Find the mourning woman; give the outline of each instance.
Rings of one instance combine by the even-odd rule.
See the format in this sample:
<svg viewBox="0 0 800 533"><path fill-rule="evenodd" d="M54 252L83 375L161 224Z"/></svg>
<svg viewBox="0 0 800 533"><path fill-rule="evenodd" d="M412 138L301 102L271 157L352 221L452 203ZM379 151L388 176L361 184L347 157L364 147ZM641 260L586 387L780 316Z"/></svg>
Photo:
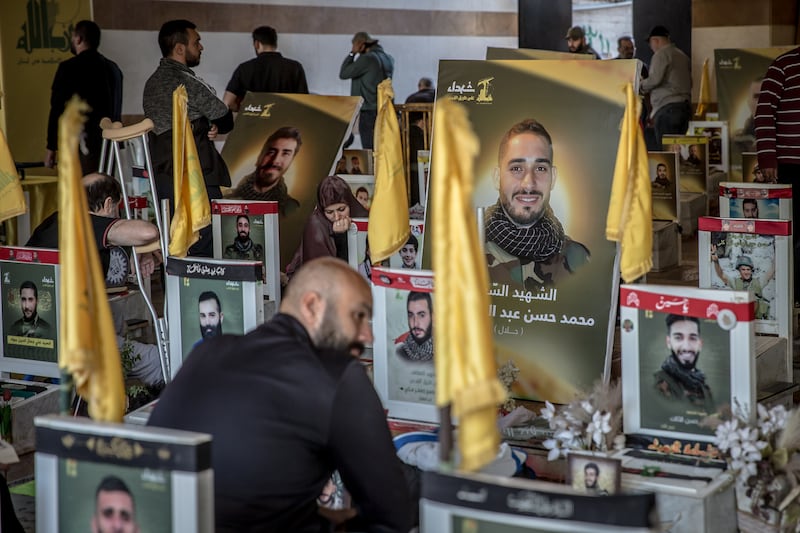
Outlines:
<svg viewBox="0 0 800 533"><path fill-rule="evenodd" d="M341 178L337 176L328 176L319 184L317 192L317 205L309 218L304 229L301 243L287 269L287 275L291 276L305 261L320 257L337 257L348 262L348 251L347 234L353 217L368 217L368 212L358 201L353 194L348 184Z"/></svg>

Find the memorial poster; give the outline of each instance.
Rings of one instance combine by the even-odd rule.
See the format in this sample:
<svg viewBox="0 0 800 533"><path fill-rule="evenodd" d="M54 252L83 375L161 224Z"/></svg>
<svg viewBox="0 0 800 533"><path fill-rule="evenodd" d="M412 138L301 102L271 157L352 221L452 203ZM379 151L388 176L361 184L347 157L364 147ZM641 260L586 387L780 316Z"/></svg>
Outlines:
<svg viewBox="0 0 800 533"><path fill-rule="evenodd" d="M352 128L354 118L360 107L360 97L296 94L247 93L236 118L235 125L222 150L222 155L229 168L233 189L243 181L266 172L270 179L279 179L277 187L285 187L280 199L280 263L282 271L290 261L300 242L305 223L317 202L316 187L324 177L333 174L345 139ZM277 158L269 143L291 139L287 157ZM295 141L299 133L300 143Z"/></svg>
<svg viewBox="0 0 800 533"><path fill-rule="evenodd" d="M708 139L701 135L692 136L682 135L664 135L662 141L665 150L671 150L678 154L680 192L707 193L707 186L706 179L707 175ZM711 193L716 195L716 189Z"/></svg>
<svg viewBox="0 0 800 533"><path fill-rule="evenodd" d="M738 405L747 412L753 407L755 398L755 384L753 348L753 296L746 291L718 291L685 287L649 285L623 285L620 290L624 427L625 433L659 436L668 443L672 438L711 442L715 436L713 430L700 424L703 419Z"/></svg>
<svg viewBox="0 0 800 533"><path fill-rule="evenodd" d="M353 194L357 200L365 209L369 210L374 196L375 184L374 176L370 175L353 175L345 174L341 176L344 181L348 183Z"/></svg>
<svg viewBox="0 0 800 533"><path fill-rule="evenodd" d="M753 119L763 77L768 67L776 57L794 46L754 49L714 49L715 73L719 118L728 122L730 134L730 166L729 181L743 181L742 152L755 152L755 131Z"/></svg>
<svg viewBox="0 0 800 533"><path fill-rule="evenodd" d="M563 403L571 400L578 391L589 387L608 371L616 304L614 287L618 280L615 244L605 240L605 224L625 102L623 87L628 82L635 83L638 66L635 60L605 61L446 61L440 61L437 96L462 103L480 146L474 169L474 207L484 209L485 254L489 270L492 318L498 366L511 361L522 370L513 392L516 396ZM426 216L425 233L431 236L430 216ZM565 116L581 117L581 127ZM437 150L432 148L432 165L436 164ZM425 252L422 268L427 268L429 254ZM424 247L439 245L427 238Z"/></svg>
<svg viewBox="0 0 800 533"><path fill-rule="evenodd" d="M678 155L672 151L667 152L648 152L648 165L651 184L652 206L652 220L680 221L679 213L680 203L679 190Z"/></svg>
<svg viewBox="0 0 800 533"><path fill-rule="evenodd" d="M770 184L739 182L721 182L719 196L720 204L720 217L728 218L778 219L790 220L792 216L792 189L791 184Z"/></svg>

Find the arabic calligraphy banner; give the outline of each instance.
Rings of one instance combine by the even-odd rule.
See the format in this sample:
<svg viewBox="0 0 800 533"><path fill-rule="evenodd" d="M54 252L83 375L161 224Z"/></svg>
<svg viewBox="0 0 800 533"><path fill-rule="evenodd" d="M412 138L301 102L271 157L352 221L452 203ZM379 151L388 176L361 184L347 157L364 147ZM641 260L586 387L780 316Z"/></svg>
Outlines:
<svg viewBox="0 0 800 533"><path fill-rule="evenodd" d="M71 29L78 21L91 18L91 2L87 0L13 0L0 3L0 68L2 74L0 126L5 130L10 148L15 161L41 161L45 153L47 122L49 113L50 89L58 64L72 56L70 49Z"/></svg>
<svg viewBox="0 0 800 533"><path fill-rule="evenodd" d="M755 373L753 313L753 296L746 291L725 291L652 285L622 285L620 293L624 427L625 433L655 436L670 443L674 439L688 439L711 442L715 432L699 423L707 416L719 413L737 404L747 413L752 413L755 400Z"/></svg>
<svg viewBox="0 0 800 533"><path fill-rule="evenodd" d="M513 391L516 396L565 403L605 374L613 338L616 285L616 246L605 239L604 229L625 101L623 88L627 82L635 82L638 63L634 60L606 61L499 60L495 61L440 61L438 98L450 98L464 104L481 149L475 163L474 207L492 210L500 198L516 194L506 172L514 170L506 162L497 162L501 140L513 125L532 118L542 125L552 138L552 159L549 154L520 153L517 162L551 160L535 169L541 175L551 175L552 190L540 184L524 201L540 210L546 202L553 210L550 218L563 228L564 238L556 237L556 253L546 253L538 260L529 259L539 246L532 244L529 251L521 232L501 245L491 238L486 242L492 296L490 312L493 318L496 355L499 366L511 360L522 371ZM433 235L428 217L425 230L427 235ZM423 246L438 246L427 238ZM424 269L430 255L426 252L423 257Z"/></svg>

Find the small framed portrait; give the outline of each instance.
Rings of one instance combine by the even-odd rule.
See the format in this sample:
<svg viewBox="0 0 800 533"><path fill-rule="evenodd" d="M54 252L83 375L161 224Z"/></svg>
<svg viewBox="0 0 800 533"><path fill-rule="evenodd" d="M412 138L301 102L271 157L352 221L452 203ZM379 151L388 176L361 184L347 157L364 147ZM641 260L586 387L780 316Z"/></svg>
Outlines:
<svg viewBox="0 0 800 533"><path fill-rule="evenodd" d="M719 201L721 218L781 219L788 220L792 219L792 189L791 184L724 182L720 184Z"/></svg>
<svg viewBox="0 0 800 533"><path fill-rule="evenodd" d="M725 291L672 286L648 285L623 285L620 290L620 321L630 326L621 328L624 432L658 438L663 441L684 440L712 442L714 431L701 424L704 418L720 413L737 405L748 413L755 402L754 313L754 296L746 291Z"/></svg>
<svg viewBox="0 0 800 533"><path fill-rule="evenodd" d="M341 176L348 184L353 194L357 200L365 209L369 210L374 195L375 185L375 180L373 175L350 175L346 174Z"/></svg>
<svg viewBox="0 0 800 533"><path fill-rule="evenodd" d="M599 496L605 496L617 494L621 491L621 460L597 455L571 452L568 456L568 475L567 484L577 491L588 495Z"/></svg>
<svg viewBox="0 0 800 533"><path fill-rule="evenodd" d="M372 155L372 150L362 149L348 149L343 151L343 156L345 159L347 174L354 175L374 175Z"/></svg>
<svg viewBox="0 0 800 533"><path fill-rule="evenodd" d="M708 138L702 135L664 135L662 141L665 150L675 152L679 157L678 161L679 171L679 186L680 192L707 193L708 145Z"/></svg>
<svg viewBox="0 0 800 533"><path fill-rule="evenodd" d="M727 173L729 170L729 146L728 123L725 121L690 121L688 131L689 135L704 135L708 140L708 156L709 174L715 171L719 171Z"/></svg>
<svg viewBox="0 0 800 533"><path fill-rule="evenodd" d="M679 171L678 156L675 152L668 151L666 152L648 152L648 165L650 173L652 204L652 219L657 220L680 221Z"/></svg>

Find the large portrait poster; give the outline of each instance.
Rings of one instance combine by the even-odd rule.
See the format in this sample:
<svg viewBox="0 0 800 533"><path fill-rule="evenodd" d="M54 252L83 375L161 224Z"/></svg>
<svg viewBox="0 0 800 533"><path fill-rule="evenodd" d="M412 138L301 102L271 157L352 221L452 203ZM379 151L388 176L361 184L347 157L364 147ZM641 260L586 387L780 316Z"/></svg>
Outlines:
<svg viewBox="0 0 800 533"><path fill-rule="evenodd" d="M391 417L435 422L439 420L435 404L435 379L433 325L434 300L433 273L429 271L413 271L375 268L372 273L373 290L375 307L373 323L375 332L374 353L374 379L376 387Z"/></svg>
<svg viewBox="0 0 800 533"><path fill-rule="evenodd" d="M672 438L713 441L714 431L700 424L704 418L738 406L749 413L755 401L753 318L753 298L747 291L724 291L652 285L624 285L620 291L624 428L625 433L661 436L669 443Z"/></svg>
<svg viewBox="0 0 800 533"><path fill-rule="evenodd" d="M323 178L334 173L338 155L360 107L360 97L295 94L247 93L242 103L234 127L223 148L222 155L229 169L233 188L243 182L254 179L258 172L272 172L272 179L279 179L277 187L285 187L285 193L281 195L280 245L281 269L285 269L300 242L305 222L316 205L316 188ZM282 128L296 129L300 136L299 148L292 140L294 152L286 157L276 157L270 136L281 135ZM268 198L242 198L246 200L264 200ZM276 140L288 140L284 137Z"/></svg>
<svg viewBox="0 0 800 533"><path fill-rule="evenodd" d="M719 119L728 121L730 134L730 166L729 181L743 181L742 152L756 152L753 118L763 77L772 61L781 54L793 48L792 46L757 49L714 49Z"/></svg>
<svg viewBox="0 0 800 533"><path fill-rule="evenodd" d="M678 173L678 155L674 152L648 152L648 165L651 185L652 207L652 220L680 221L679 209L680 205Z"/></svg>
<svg viewBox="0 0 800 533"><path fill-rule="evenodd" d="M27 373L44 376L58 377L58 296L58 252L54 250L18 247L1 247L0 252L0 289L3 338L2 343L2 358L4 371Z"/></svg>
<svg viewBox="0 0 800 533"><path fill-rule="evenodd" d="M496 355L499 366L511 360L521 370L515 396L565 403L604 374L614 330L609 325L615 311L616 246L605 238L605 224L625 102L622 87L628 82L634 83L638 66L635 60L605 61L440 61L437 96L462 102L481 147L475 162L474 208L484 208L485 254L490 275ZM474 95L449 90L453 87L476 87ZM581 117L581 128L564 116L567 109L570 116ZM425 234L434 235L427 215ZM429 253L425 251L422 267L427 268ZM544 132L553 140L551 151ZM425 246L439 245L426 238ZM438 156L434 146L432 166Z"/></svg>

